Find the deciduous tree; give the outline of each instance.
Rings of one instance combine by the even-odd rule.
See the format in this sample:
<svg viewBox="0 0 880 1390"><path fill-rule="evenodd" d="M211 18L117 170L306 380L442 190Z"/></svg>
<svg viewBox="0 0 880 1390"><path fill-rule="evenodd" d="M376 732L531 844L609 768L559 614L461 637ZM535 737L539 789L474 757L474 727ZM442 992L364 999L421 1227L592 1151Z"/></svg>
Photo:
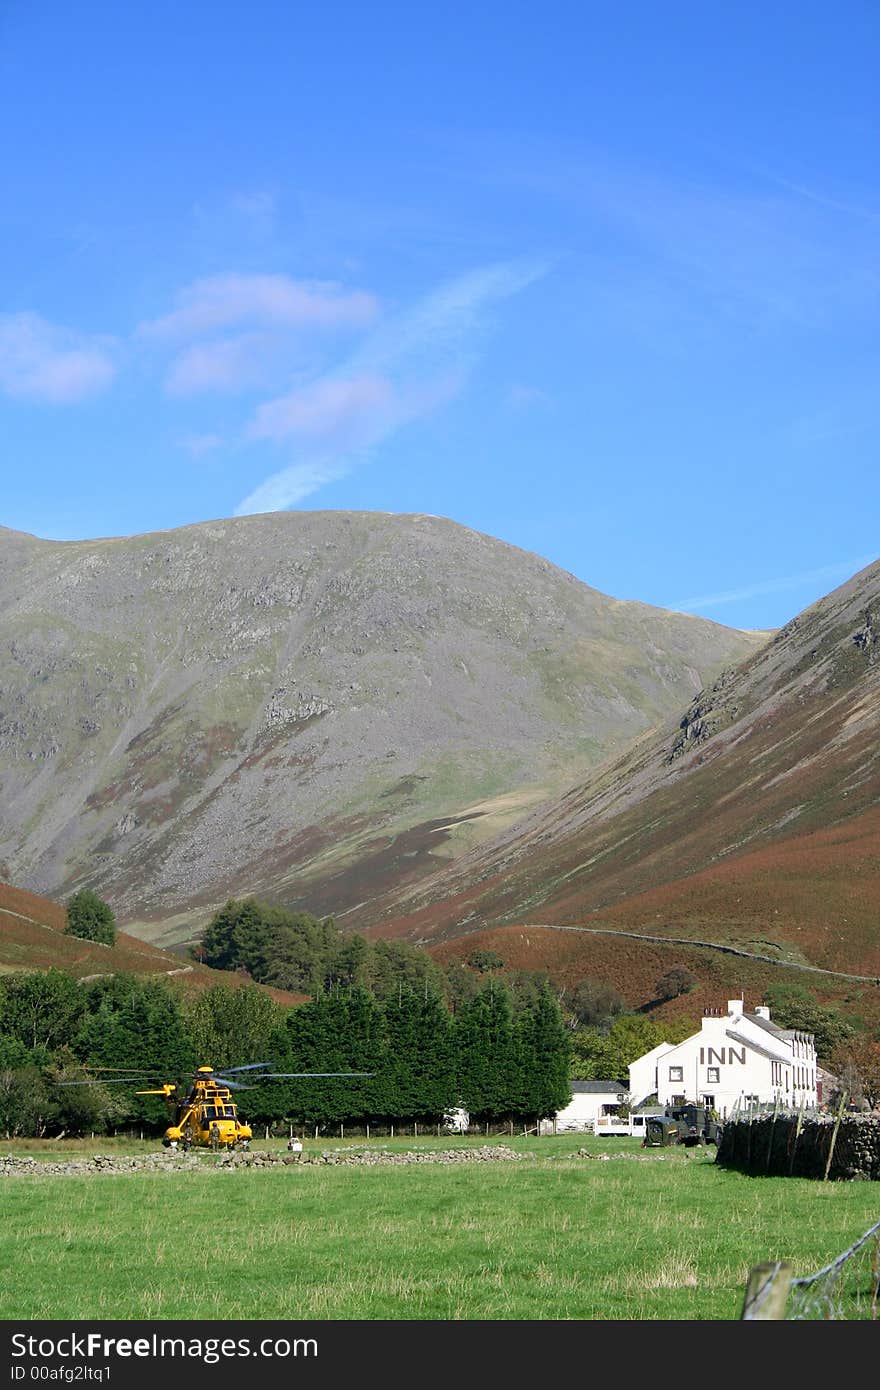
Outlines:
<svg viewBox="0 0 880 1390"><path fill-rule="evenodd" d="M66 933L111 946L116 942L117 932L114 913L108 904L90 889L83 889L74 894L67 903L67 920Z"/></svg>

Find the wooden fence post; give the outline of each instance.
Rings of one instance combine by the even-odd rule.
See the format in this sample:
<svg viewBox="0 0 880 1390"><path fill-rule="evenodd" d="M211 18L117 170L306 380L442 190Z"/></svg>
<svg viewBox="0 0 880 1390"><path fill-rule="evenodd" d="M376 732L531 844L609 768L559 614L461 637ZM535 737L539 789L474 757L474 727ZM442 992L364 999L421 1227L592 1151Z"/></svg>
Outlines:
<svg viewBox="0 0 880 1390"><path fill-rule="evenodd" d="M777 1261L759 1264L750 1271L740 1320L784 1320L792 1276L792 1267L790 1263Z"/></svg>
<svg viewBox="0 0 880 1390"><path fill-rule="evenodd" d="M825 1169L823 1177L823 1181L828 1181L834 1151L845 1105L848 1098L848 1093L843 1090L835 1120Z"/></svg>
<svg viewBox="0 0 880 1390"><path fill-rule="evenodd" d="M766 1167L766 1171L769 1175L772 1155L772 1150L779 1105L779 1096L778 1092L775 1098L773 1115L768 1144Z"/></svg>
<svg viewBox="0 0 880 1390"><path fill-rule="evenodd" d="M797 1123L794 1136L788 1170L788 1175L792 1176L797 1147L803 1123L805 1104L803 1097L799 1109Z"/></svg>

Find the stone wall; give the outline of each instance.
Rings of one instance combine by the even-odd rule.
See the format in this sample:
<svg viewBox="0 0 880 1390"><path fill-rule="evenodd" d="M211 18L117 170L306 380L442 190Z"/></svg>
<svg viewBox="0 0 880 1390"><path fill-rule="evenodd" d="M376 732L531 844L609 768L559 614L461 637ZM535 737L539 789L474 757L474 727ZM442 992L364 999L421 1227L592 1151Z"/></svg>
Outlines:
<svg viewBox="0 0 880 1390"><path fill-rule="evenodd" d="M834 1115L826 1115L803 1119L801 1130L797 1134L797 1117L792 1115L767 1115L752 1120L742 1119L726 1123L715 1161L721 1165L754 1175L763 1174L823 1178L834 1131ZM838 1180L869 1179L880 1180L880 1113L867 1114L847 1114L842 1118L835 1143L829 1177Z"/></svg>

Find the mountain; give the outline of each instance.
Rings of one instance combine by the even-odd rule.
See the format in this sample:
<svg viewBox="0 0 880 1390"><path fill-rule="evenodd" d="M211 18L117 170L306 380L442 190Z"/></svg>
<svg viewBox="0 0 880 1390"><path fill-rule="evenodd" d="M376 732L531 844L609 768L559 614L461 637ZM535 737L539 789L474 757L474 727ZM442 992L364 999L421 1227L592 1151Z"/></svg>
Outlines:
<svg viewBox="0 0 880 1390"><path fill-rule="evenodd" d="M439 517L361 513L286 512L221 521L136 537L59 543L0 529L0 875L44 893L64 896L86 884L110 901L121 920L170 942L187 939L212 907L232 895L252 892L317 911L344 910L393 886L417 880L618 751L767 638L597 593L539 557Z"/></svg>
<svg viewBox="0 0 880 1390"><path fill-rule="evenodd" d="M345 919L354 925L431 943L505 924L587 925L736 944L740 949L835 970L880 976L880 563L875 563L790 622L765 647L714 681L668 724L495 839L409 891L390 895Z"/></svg>

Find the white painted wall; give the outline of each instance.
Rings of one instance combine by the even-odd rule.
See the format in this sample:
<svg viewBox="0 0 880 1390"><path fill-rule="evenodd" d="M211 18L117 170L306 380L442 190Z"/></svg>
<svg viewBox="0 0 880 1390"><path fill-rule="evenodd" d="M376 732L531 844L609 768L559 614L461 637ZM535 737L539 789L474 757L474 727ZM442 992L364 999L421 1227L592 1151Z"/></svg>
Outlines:
<svg viewBox="0 0 880 1390"><path fill-rule="evenodd" d="M675 1047L673 1043L663 1042L631 1064L629 1068L629 1086L633 1106L637 1106L647 1097L658 1091L658 1069L661 1058Z"/></svg>
<svg viewBox="0 0 880 1390"><path fill-rule="evenodd" d="M606 1109L615 1108L626 1094L624 1086L609 1086L608 1090L603 1092L574 1092L568 1106L556 1113L555 1122L556 1133L566 1130L585 1130L593 1127L599 1132L599 1123ZM551 1131L553 1127L552 1121L550 1125Z"/></svg>
<svg viewBox="0 0 880 1390"><path fill-rule="evenodd" d="M634 1104L656 1088L659 1103L664 1105L682 1098L692 1101L710 1100L722 1117L729 1115L738 1102L742 1108L751 1099L770 1104L778 1098L786 1107L816 1106L816 1050L811 1036L799 1033L792 1039L776 1037L744 1013L742 1000L728 1001L726 1013L703 1017L700 1031L678 1045L662 1045L631 1064L630 1073ZM760 1015L769 1021L769 1010L762 1007ZM653 1072L657 1083L647 1084Z"/></svg>

